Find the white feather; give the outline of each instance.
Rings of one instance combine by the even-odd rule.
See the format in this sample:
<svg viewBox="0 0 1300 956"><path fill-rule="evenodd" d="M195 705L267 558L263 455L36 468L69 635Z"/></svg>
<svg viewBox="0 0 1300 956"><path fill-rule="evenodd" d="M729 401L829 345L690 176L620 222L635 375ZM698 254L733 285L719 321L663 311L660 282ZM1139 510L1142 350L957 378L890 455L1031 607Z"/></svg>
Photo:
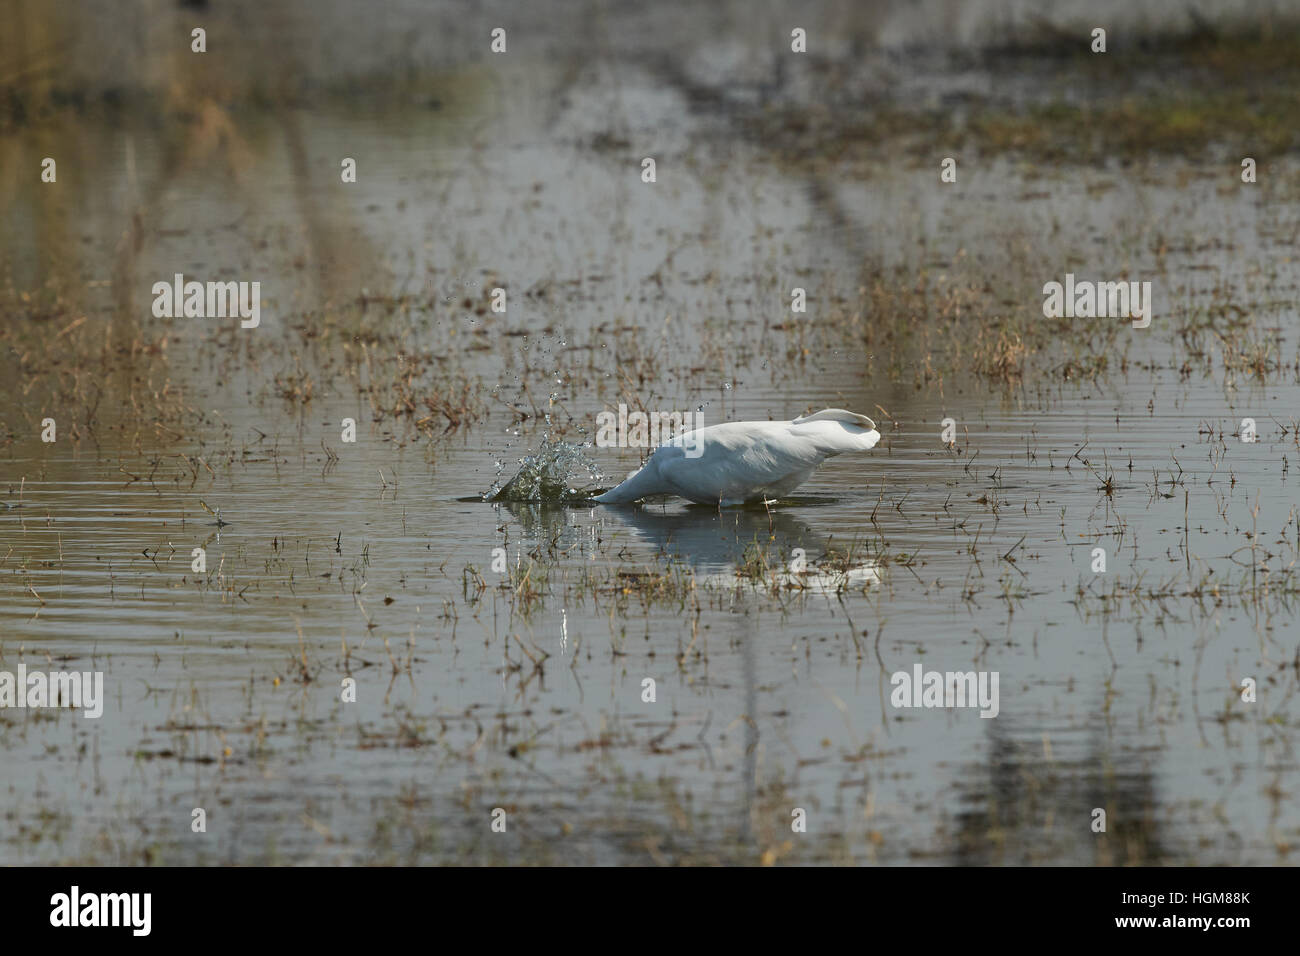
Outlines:
<svg viewBox="0 0 1300 956"><path fill-rule="evenodd" d="M593 499L602 503L629 503L648 496L677 495L698 503L730 505L782 497L806 480L826 458L846 452L871 450L881 437L870 418L839 409L828 409L790 421L722 423L679 435L658 448L642 468L618 486ZM697 458L689 453L699 451Z"/></svg>

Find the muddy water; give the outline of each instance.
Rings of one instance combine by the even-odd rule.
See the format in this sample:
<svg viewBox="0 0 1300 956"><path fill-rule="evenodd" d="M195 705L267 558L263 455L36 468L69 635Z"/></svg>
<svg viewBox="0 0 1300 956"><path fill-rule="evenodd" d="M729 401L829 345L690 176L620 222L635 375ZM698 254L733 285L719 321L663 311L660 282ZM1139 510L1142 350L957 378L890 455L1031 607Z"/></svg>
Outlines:
<svg viewBox="0 0 1300 956"><path fill-rule="evenodd" d="M0 709L4 862L498 862L1275 863L1300 836L1295 743L1296 437L1295 239L1300 203L1280 185L1224 189L1218 167L1156 158L1124 169L1035 168L995 159L963 171L957 199L926 166L848 158L792 167L728 122L726 105L648 61L574 71L532 63L508 92L478 66L445 77L430 101L371 117L347 104L263 112L212 106L178 134L135 119L29 131L4 144L11 161L77 143L94 178L64 165L56 200L8 186L4 248L12 314L69 346L27 379L10 350L0 493L0 668L103 670L108 694L104 717ZM544 440L591 441L597 412L623 401L702 412L706 421L782 417L834 404L877 416L886 437L870 456L834 459L782 506L724 512L676 503L636 509L472 501ZM1100 348L1065 338L1047 369L1018 379L971 375L977 327L1070 270L1092 279L1151 278L1157 294L1151 329L1116 323ZM150 286L174 275L262 281L263 325L152 318ZM933 336L860 294L898 269L924 270L932 289L978 288L963 334ZM890 675L915 667L999 672L999 714L890 707ZM472 413L380 413L402 356L425 356L415 392L464 388ZM1270 342L1281 365L1258 377L1226 363L1246 340ZM637 450L587 449L610 482L637 465ZM785 567L801 548L812 570L794 590ZM509 291L505 316L481 308L495 285ZM809 289L807 318L789 314L791 287ZM921 373L928 348L949 356L947 372ZM358 158L358 183L338 182L339 157ZM640 182L641 156L658 155L658 183ZM1236 437L1244 417L1257 420L1258 443ZM56 443L38 440L43 417L59 422ZM807 810L808 833L791 833L791 809ZM1252 315L1251 326L1233 326L1225 301ZM1076 371L1101 353L1107 364L1095 378ZM958 424L953 447L940 440L943 418ZM341 441L342 419L357 421L356 444ZM1245 677L1258 681L1257 702L1240 700ZM489 829L496 807L507 810L506 834ZM1107 810L1107 833L1092 832L1094 808ZM207 811L207 833L191 832L196 807Z"/></svg>

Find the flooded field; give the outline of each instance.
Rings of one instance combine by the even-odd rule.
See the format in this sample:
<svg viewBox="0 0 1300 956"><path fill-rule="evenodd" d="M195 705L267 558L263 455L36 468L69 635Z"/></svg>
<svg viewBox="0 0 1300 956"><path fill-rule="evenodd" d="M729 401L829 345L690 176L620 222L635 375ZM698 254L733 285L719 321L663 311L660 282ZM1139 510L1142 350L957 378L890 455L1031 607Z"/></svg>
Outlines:
<svg viewBox="0 0 1300 956"><path fill-rule="evenodd" d="M1088 28L1032 21L1017 5L975 4L946 23L947 4L815 5L797 13L728 3L505 16L506 6L464 17L401 4L338 78L322 65L350 24L267 4L275 35L222 53L248 5L207 11L144 4L135 38L113 37L111 49L167 50L106 84L86 63L65 76L40 65L66 32L89 30L25 3L0 123L0 671L102 671L104 714L0 706L0 863L1284 864L1300 840L1300 167L1293 113L1300 18L1111 33L1111 51L1088 53ZM829 461L791 497L771 506L487 501L532 456L580 492L614 485L642 462L642 449L596 447L597 415L616 409L698 412L706 423L791 418L826 406L874 417L883 440L872 452ZM1150 319L1044 316L1044 285L1055 280L1150 282ZM999 674L998 710L895 707L891 675L922 670ZM260 320L156 316L154 283L260 281ZM190 20L210 20L208 53L192 54ZM810 52L790 53L790 28L807 27ZM489 53L500 11L508 53ZM57 159L57 181L41 182L42 158Z"/></svg>

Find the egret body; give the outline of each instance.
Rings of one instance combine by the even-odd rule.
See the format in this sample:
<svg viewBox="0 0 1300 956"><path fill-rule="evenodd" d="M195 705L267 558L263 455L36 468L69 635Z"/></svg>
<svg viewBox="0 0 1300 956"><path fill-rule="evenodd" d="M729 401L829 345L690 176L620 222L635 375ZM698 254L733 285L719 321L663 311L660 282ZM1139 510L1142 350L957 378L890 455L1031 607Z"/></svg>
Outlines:
<svg viewBox="0 0 1300 956"><path fill-rule="evenodd" d="M592 500L607 504L626 504L648 496L677 495L698 503L724 506L779 499L809 478L825 459L846 452L870 450L881 437L870 418L840 409L828 409L790 421L759 421L722 423L683 433L657 448L643 467L620 484Z"/></svg>

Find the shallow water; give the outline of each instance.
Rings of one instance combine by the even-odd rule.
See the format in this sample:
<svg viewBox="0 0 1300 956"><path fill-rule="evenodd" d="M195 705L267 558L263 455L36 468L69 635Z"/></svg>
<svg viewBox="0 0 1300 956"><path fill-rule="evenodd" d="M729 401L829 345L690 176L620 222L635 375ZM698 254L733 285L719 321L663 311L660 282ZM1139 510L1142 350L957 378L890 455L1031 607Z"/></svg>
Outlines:
<svg viewBox="0 0 1300 956"><path fill-rule="evenodd" d="M94 119L6 139L9 157L80 144L94 181L70 173L53 201L7 186L6 285L43 294L7 310L69 345L28 375L18 347L9 350L0 512L0 667L103 669L109 701L98 722L63 711L0 711L4 862L488 862L1281 863L1300 834L1295 726L1298 515L1289 459L1297 456L1296 239L1300 199L1283 185L1225 189L1215 164L1155 158L1115 168L1031 168L1008 158L963 166L960 200L939 187L932 168L855 156L791 167L735 126L701 65L684 87L651 51L641 60L532 59L507 96L479 64L451 69L431 106L367 113L335 98L314 109L212 110L182 142L156 123ZM591 442L598 411L627 400L722 420L779 418L830 405L873 415L885 437L870 455L832 459L791 499L771 509L476 502L546 440ZM970 374L974 327L1007 303L1041 303L1041 285L1070 271L1089 278L1150 277L1158 290L1151 329L1116 323L1097 378L1069 369L1092 357L1086 344L1063 339L1054 373L1000 381ZM936 292L976 283L969 343L884 313L841 324L895 268L923 269ZM151 319L149 287L175 274L263 281L263 325ZM889 675L916 666L1000 673L1000 713L891 708ZM1260 377L1225 367L1230 348L1266 329L1280 367ZM637 467L638 450L587 449L608 484ZM926 377L922 357L938 345L961 357L953 374ZM421 406L436 381L472 411ZM789 287L809 288L807 320L790 320ZM340 185L337 156L359 154L359 183ZM495 284L509 290L504 317L482 307ZM660 155L658 183L639 182L639 159ZM1294 162L1277 159L1269 181L1295 180ZM1257 444L1235 436L1244 417L1258 421ZM60 423L55 444L38 440L45 415ZM809 811L808 833L790 833L794 807ZM207 809L208 833L191 833L192 808ZM507 834L488 828L494 807L508 810ZM944 417L958 422L955 448L939 438ZM1257 703L1240 701L1244 677L1259 682ZM357 680L356 703L339 700L344 677ZM1096 807L1107 809L1108 833L1091 832ZM340 440L346 417L357 420L356 444ZM1236 328L1226 302L1252 316Z"/></svg>

